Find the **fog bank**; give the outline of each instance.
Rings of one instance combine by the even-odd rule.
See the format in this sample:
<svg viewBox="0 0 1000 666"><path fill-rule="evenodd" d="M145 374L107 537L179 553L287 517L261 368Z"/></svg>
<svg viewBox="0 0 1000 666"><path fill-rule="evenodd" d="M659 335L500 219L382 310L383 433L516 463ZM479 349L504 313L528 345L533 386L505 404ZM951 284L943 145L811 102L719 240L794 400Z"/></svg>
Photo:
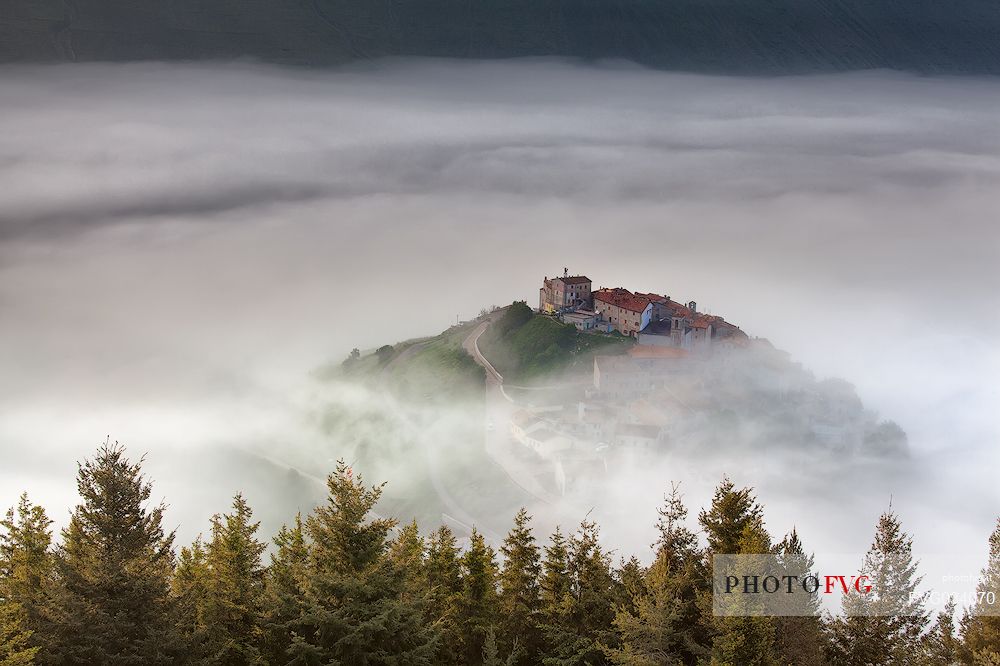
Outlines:
<svg viewBox="0 0 1000 666"><path fill-rule="evenodd" d="M802 530L811 508L789 500L796 491L851 510L836 520L859 525L842 548L866 548L875 518L892 497L921 549L959 552L963 565L980 566L999 497L995 484L1000 330L997 259L1000 255L1000 137L995 130L1000 84L992 80L919 78L888 74L742 79L666 74L613 64L587 68L551 61L492 63L391 61L332 71L287 70L251 65L104 65L0 68L0 450L0 505L7 506L26 488L61 522L73 499L73 460L89 453L108 434L147 456L151 471L188 539L240 488L276 522L310 498L267 487L257 462L226 465L234 450L265 451L275 467L315 450L311 473L321 477L336 452L310 416L325 397L308 372L348 351L435 333L491 304L536 298L540 281L567 266L600 284L666 293L735 322L752 335L766 337L821 376L839 376L854 384L865 403L905 428L915 455L905 470L872 474L861 497L849 479L832 479L823 489L796 486L796 461L707 460L691 503L699 504L722 467L743 484L786 476L785 494L762 495L776 534L797 523L808 544L824 540L821 529ZM674 472L666 468L624 488L606 513L643 503L645 513L626 519L617 534L642 549L650 542L655 505Z"/></svg>

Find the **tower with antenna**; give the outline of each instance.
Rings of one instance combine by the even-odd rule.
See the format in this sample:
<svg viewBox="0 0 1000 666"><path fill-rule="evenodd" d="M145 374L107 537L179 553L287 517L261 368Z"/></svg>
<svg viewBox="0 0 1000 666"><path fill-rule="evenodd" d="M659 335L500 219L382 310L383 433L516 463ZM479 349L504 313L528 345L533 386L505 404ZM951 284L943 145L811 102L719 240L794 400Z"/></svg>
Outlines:
<svg viewBox="0 0 1000 666"><path fill-rule="evenodd" d="M590 307L592 302L591 292L592 282L588 277L581 275L570 275L568 267L564 267L562 276L550 278L546 276L543 279L543 284L539 291L539 311L551 314L555 314L584 307Z"/></svg>

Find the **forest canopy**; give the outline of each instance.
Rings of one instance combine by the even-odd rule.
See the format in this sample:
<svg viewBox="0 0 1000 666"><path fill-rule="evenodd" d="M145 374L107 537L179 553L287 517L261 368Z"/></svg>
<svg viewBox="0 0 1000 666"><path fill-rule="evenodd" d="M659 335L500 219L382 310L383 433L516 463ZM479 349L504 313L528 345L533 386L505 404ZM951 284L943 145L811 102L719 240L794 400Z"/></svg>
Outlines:
<svg viewBox="0 0 1000 666"><path fill-rule="evenodd" d="M933 619L925 608L926 595L911 595L887 616L820 614L818 602L802 617L713 617L710 562L714 553L770 553L812 561L794 528L778 541L764 528L764 509L752 490L724 478L697 517L700 534L692 530L678 485L669 488L660 511L651 565L643 565L635 554L620 556L602 540L599 526L587 519L569 532L558 528L542 543L534 534L529 513L520 509L502 543L492 545L474 527L466 539L442 524L429 531L376 513L384 484L370 484L342 460L327 478L328 498L308 515L296 515L267 543L244 496L237 493L228 511L214 515L205 534L178 549L164 523L164 504L150 504L152 485L121 445L106 443L78 466L79 503L56 539L47 512L24 495L0 523L0 664L469 664L485 666L599 664L996 664L1000 658L1000 618L982 603L966 608L956 626L954 602ZM882 576L889 567L898 587L912 591L919 579L911 541L894 512L885 512L861 569ZM1000 520L978 590L995 594L1000 586Z"/></svg>

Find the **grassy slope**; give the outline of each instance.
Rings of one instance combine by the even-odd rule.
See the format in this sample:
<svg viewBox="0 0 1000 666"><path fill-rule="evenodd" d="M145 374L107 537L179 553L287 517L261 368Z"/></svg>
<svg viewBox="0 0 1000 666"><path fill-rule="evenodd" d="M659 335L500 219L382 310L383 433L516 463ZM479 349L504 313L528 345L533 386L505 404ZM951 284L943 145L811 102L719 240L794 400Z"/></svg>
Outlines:
<svg viewBox="0 0 1000 666"><path fill-rule="evenodd" d="M461 347L474 325L455 326L434 337L411 340L378 350L365 351L355 361L331 363L316 374L320 380L348 381L370 388L373 398L389 392L396 402L373 401L362 405L338 402L335 392L322 417L323 427L339 455L355 462L372 480L388 480L379 509L385 513L405 521L415 517L422 526L435 526L442 522L442 514L455 515L455 511L442 499L432 480L432 474L453 503L475 518L476 526L493 532L504 531L517 508L528 499L486 455L483 446L485 378L483 369ZM422 449L418 435L428 437L439 445L436 454ZM415 432L398 418L403 411L409 424L417 423L420 432Z"/></svg>
<svg viewBox="0 0 1000 666"><path fill-rule="evenodd" d="M347 379L372 387L388 389L401 399L423 402L446 402L456 398L482 395L484 371L464 350L462 343L471 330L471 325L452 326L437 336L406 341L362 353L357 359L326 365L317 372L319 379Z"/></svg>
<svg viewBox="0 0 1000 666"><path fill-rule="evenodd" d="M435 399L450 400L461 396L482 395L484 376L484 371L467 353L460 344L466 333L462 331L457 333L444 333L423 343L405 358L388 364L384 378L402 397L418 399Z"/></svg>
<svg viewBox="0 0 1000 666"><path fill-rule="evenodd" d="M591 372L593 355L623 353L634 341L616 334L581 333L571 325L563 324L550 316L534 314L522 303L515 303L496 324L489 329L480 340L480 348L507 380L520 381L538 380L545 375L580 372Z"/></svg>

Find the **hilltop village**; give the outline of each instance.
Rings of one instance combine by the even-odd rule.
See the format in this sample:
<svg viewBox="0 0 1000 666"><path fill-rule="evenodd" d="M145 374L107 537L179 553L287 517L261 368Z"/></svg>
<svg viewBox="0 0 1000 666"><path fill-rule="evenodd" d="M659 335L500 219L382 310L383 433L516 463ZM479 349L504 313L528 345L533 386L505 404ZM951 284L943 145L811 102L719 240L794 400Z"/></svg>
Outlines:
<svg viewBox="0 0 1000 666"><path fill-rule="evenodd" d="M696 367L723 350L747 346L751 341L739 327L718 316L699 312L695 301L677 302L668 295L631 291L622 287L594 289L592 280L584 275L570 275L565 268L561 277L545 277L539 290L538 313L554 317L584 333L622 335L636 340L623 354L598 354L594 355L592 382L575 403L516 408L508 417L511 438L553 465L557 488L565 493L567 483L592 466L605 467L610 459L649 457L668 447L688 413L706 404L694 379Z"/></svg>
<svg viewBox="0 0 1000 666"><path fill-rule="evenodd" d="M623 335L637 338L638 344L703 350L712 346L713 342L724 341L737 344L748 339L745 333L721 317L698 312L696 302L679 303L666 296L653 293L632 292L622 287L592 289L592 280L584 275L571 276L565 268L563 277L543 278L543 285L539 291L539 312L557 316L566 323L571 323L581 330L617 331Z"/></svg>
<svg viewBox="0 0 1000 666"><path fill-rule="evenodd" d="M419 433L432 430L412 425L427 420L438 438L454 430L453 448L469 456L474 448L458 446L483 427L484 451L504 476L530 494L553 501L561 494L587 493L608 479L612 470L696 462L754 451L761 464L788 454L835 462L859 454L871 459L898 459L907 455L906 433L865 407L851 384L839 378L819 378L765 339L749 335L723 317L701 311L694 301L681 302L661 293L595 286L589 276L563 274L541 280L537 304L518 299L505 307L484 308L476 318L459 322L437 336L385 345L363 355L357 350L328 371L330 379L364 383L394 396L388 413L374 400L371 413L357 419L354 403L329 411L323 426L356 446L350 454L374 466L424 448L411 446ZM383 421L400 427L390 438L368 424ZM447 506L461 520L454 503Z"/></svg>
<svg viewBox="0 0 1000 666"><path fill-rule="evenodd" d="M850 385L836 380L819 381L764 340L753 339L723 317L699 312L694 300L683 304L656 293L633 292L622 287L593 289L591 278L565 272L561 277L545 277L539 295L537 314L551 316L586 333L628 336L636 341L617 354L594 354L592 377L576 391L526 391L509 400L503 415L512 445L525 455L537 456L551 464L556 490L564 494L569 486L627 460L641 461L735 435L742 423L754 423L752 436L766 446L818 446L827 450L845 452L878 445L878 438L888 436L890 448L897 448L900 433L879 424L874 415L864 409Z"/></svg>

